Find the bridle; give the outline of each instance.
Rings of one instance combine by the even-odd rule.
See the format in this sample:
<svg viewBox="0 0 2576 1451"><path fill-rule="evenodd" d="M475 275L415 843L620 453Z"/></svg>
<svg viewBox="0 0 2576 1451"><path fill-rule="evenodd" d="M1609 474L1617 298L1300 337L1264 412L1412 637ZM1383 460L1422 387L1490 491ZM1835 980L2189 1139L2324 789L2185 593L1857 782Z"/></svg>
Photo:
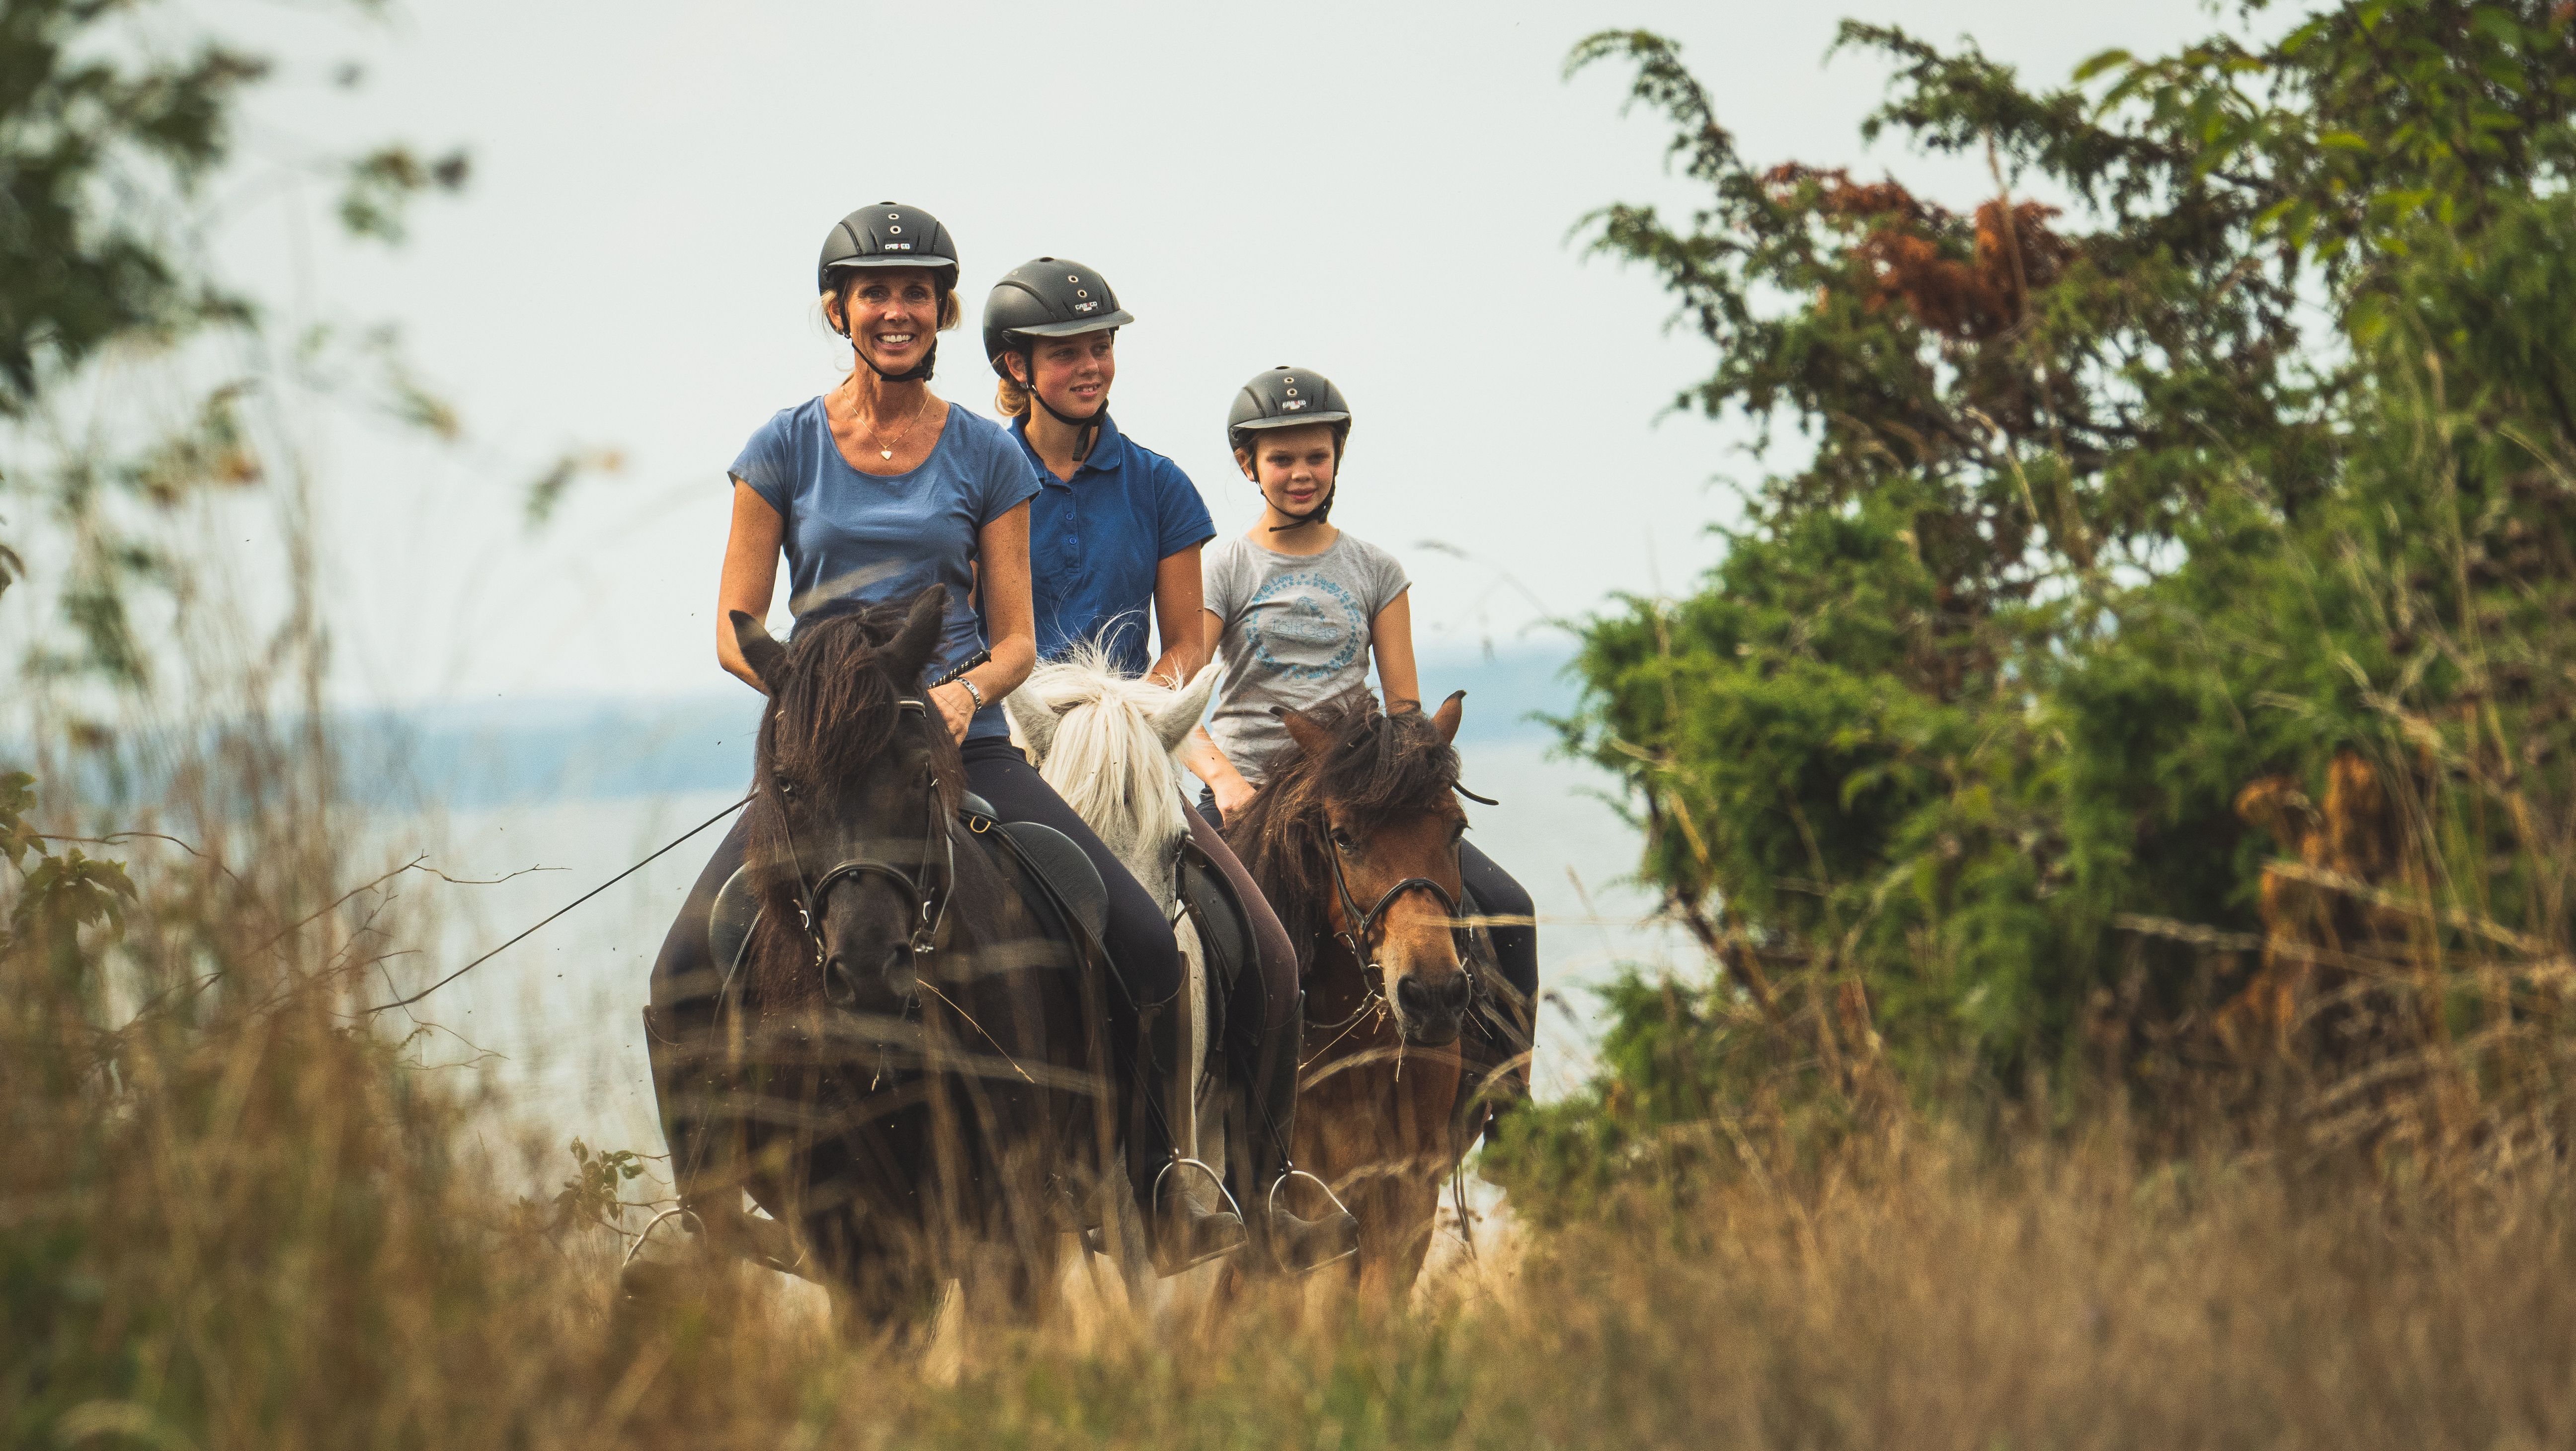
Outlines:
<svg viewBox="0 0 2576 1451"><path fill-rule="evenodd" d="M796 905L802 929L814 952L816 966L823 974L826 999L837 1006L849 1006L858 999L859 985L849 980L846 968L835 972L819 926L827 893L844 882L872 876L889 880L914 903L915 910L909 944L917 973L935 946L956 880L954 833L941 803L934 767L929 774L928 819L915 872L881 858L858 856L841 860L808 883L784 801L776 803L798 891ZM923 698L901 697L897 708L927 722L928 710ZM941 870L930 870L935 860Z"/></svg>
<svg viewBox="0 0 2576 1451"><path fill-rule="evenodd" d="M1377 957L1385 915L1396 900L1413 891L1427 891L1441 907L1451 926L1461 970L1468 976L1471 994L1482 990L1472 964L1472 928L1462 922L1458 900L1449 891L1431 879L1418 876L1406 878L1387 888L1369 909L1362 911L1349 885L1341 861L1341 847L1328 838L1324 844L1347 927L1332 935L1361 965L1365 990L1359 1004L1346 1019L1310 1026L1345 1034L1372 1010L1381 1010L1386 1001L1384 968Z"/></svg>

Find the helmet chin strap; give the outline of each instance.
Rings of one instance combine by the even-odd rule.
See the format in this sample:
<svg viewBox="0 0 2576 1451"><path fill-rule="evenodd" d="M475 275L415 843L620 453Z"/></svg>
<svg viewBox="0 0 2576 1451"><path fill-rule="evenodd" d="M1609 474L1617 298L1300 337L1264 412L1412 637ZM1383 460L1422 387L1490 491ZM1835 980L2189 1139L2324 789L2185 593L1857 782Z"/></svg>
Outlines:
<svg viewBox="0 0 2576 1451"><path fill-rule="evenodd" d="M1090 416L1084 417L1069 415L1053 407L1036 388L1033 350L1025 349L1019 353L1028 374L1028 381L1022 385L1027 395L1056 420L1079 430L1073 460L1078 464L1086 460L1095 445L1101 429L1101 423L1107 416L1106 396Z"/></svg>
<svg viewBox="0 0 2576 1451"><path fill-rule="evenodd" d="M931 377L935 366L937 343L935 339L918 365L899 373L890 373L877 366L853 340L853 350L858 359L883 381L891 383L903 383L925 381Z"/></svg>
<svg viewBox="0 0 2576 1451"><path fill-rule="evenodd" d="M1291 523L1271 526L1269 533L1284 532L1309 525L1327 522L1330 509L1337 494L1337 483L1316 506L1303 515L1290 515Z"/></svg>
<svg viewBox="0 0 2576 1451"><path fill-rule="evenodd" d="M855 357L886 383L904 383L925 381L931 378L935 365L939 337L934 329L932 341L919 363L900 373L890 373L877 366L858 343L844 307L842 337L851 344ZM944 311L947 292L942 288L938 294L937 310Z"/></svg>

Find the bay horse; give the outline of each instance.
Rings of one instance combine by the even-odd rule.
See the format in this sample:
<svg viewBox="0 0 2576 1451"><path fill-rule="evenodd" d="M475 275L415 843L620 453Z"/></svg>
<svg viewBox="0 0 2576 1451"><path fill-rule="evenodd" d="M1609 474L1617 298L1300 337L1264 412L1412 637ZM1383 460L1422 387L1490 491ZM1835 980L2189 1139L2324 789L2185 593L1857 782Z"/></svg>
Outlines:
<svg viewBox="0 0 2576 1451"><path fill-rule="evenodd" d="M744 657L769 694L760 722L743 871L760 911L727 978L723 1003L681 1047L693 1061L684 1110L695 1166L681 1165L683 1201L720 1242L759 1222L738 1211L743 1190L791 1235L798 1270L832 1287L844 1313L876 1327L898 1327L932 1310L946 1278L1032 1314L1050 1294L1086 1196L1115 1192L1098 967L1056 920L1039 913L1030 872L1008 851L993 848L989 819L960 817L966 783L956 744L922 686L943 627L944 590L934 586L909 604L808 622L783 646L745 613L731 615Z"/></svg>
<svg viewBox="0 0 2576 1451"><path fill-rule="evenodd" d="M1265 784L1226 828L1226 839L1271 902L1297 946L1305 989L1305 1052L1293 1139L1299 1166L1325 1179L1360 1221L1358 1280L1363 1295L1389 1301L1411 1288L1427 1253L1441 1182L1462 1159L1467 1142L1454 1126L1465 1076L1458 1041L1477 988L1471 974L1482 971L1462 909L1459 846L1468 822L1458 796L1460 762L1452 744L1462 719L1464 692L1454 693L1434 714L1411 708L1384 715L1366 690L1354 690L1311 711L1277 710L1292 740L1268 763Z"/></svg>

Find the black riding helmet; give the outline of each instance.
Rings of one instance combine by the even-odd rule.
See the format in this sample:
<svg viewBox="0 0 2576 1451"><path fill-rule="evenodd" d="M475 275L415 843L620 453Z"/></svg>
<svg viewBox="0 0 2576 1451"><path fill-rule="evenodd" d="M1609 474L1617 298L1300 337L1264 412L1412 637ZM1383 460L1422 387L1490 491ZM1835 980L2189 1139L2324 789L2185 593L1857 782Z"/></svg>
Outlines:
<svg viewBox="0 0 2576 1451"><path fill-rule="evenodd" d="M1129 324L1134 317L1119 306L1113 290L1097 271L1067 259L1039 257L1013 270L997 282L988 296L983 316L984 347L996 375L1011 379L1006 359L1015 353L1022 357L1031 386L1035 380L1034 351L1036 339L1075 336ZM1071 417L1053 408L1029 385L1029 396L1059 421L1084 429L1075 454L1077 460L1088 455L1107 405L1088 417Z"/></svg>
<svg viewBox="0 0 2576 1451"><path fill-rule="evenodd" d="M955 246L943 224L923 209L889 201L854 210L837 223L827 235L818 260L817 289L824 294L836 291L837 275L850 269L916 267L930 270L941 312L960 272ZM928 380L936 363L936 333L920 364L902 374L885 374L854 347L859 358L888 382ZM845 317L842 336L849 336Z"/></svg>
<svg viewBox="0 0 2576 1451"><path fill-rule="evenodd" d="M1256 435L1260 431L1322 423L1333 425L1337 470L1335 487L1307 515L1294 517L1289 525L1273 526L1272 533L1326 520L1338 489L1338 464L1345 451L1352 415L1345 399L1330 380L1310 370L1283 365L1254 376L1239 392L1229 412L1227 428L1229 447L1249 454L1255 451Z"/></svg>

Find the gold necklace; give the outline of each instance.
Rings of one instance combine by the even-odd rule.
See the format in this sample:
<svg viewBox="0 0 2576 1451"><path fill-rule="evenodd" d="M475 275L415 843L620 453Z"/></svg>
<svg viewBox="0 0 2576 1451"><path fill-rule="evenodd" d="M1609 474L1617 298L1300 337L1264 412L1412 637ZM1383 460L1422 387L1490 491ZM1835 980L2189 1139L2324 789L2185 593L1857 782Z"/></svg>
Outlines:
<svg viewBox="0 0 2576 1451"><path fill-rule="evenodd" d="M892 442L885 442L872 414L871 431L879 437L881 459L890 461L894 454L894 448L905 440L927 403L928 396L926 388L922 398L908 416L902 429Z"/></svg>

